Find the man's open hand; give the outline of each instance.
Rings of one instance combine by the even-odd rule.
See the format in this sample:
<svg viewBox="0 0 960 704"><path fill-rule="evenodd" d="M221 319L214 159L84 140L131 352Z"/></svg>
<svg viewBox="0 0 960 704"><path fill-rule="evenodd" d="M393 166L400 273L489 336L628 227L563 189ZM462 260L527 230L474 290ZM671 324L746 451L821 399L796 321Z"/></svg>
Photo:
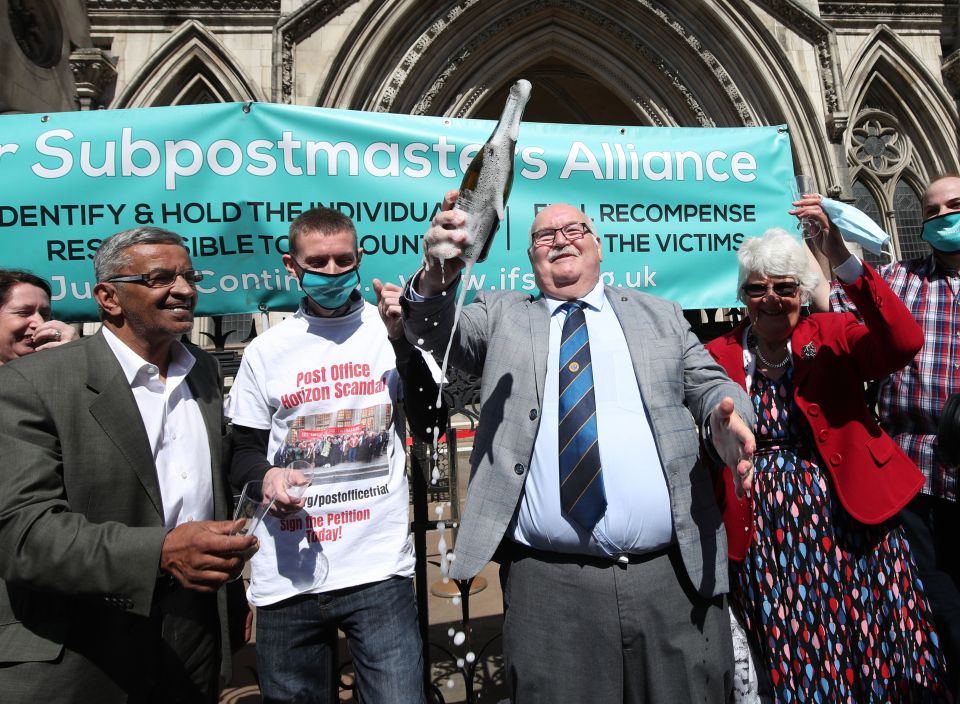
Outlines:
<svg viewBox="0 0 960 704"><path fill-rule="evenodd" d="M714 409L709 420L713 446L723 463L734 471L734 483L738 496L749 495L753 485L753 455L756 450L756 441L752 431L736 411L733 400L726 396Z"/></svg>

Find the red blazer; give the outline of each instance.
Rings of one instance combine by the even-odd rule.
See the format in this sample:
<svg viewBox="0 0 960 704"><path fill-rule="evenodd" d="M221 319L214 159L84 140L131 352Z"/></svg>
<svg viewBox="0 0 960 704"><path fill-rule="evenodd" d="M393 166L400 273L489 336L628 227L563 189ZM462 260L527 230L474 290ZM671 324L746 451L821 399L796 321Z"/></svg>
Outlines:
<svg viewBox="0 0 960 704"><path fill-rule="evenodd" d="M916 466L878 426L864 402L863 383L893 373L910 363L923 344L923 332L910 313L873 268L864 263L864 274L854 283L843 287L865 320L863 325L851 313L820 313L801 318L791 336L795 404L809 423L822 468L830 473L834 491L847 512L862 523L877 524L896 514L921 488L925 479ZM728 555L732 560L743 561L754 533L752 498L736 499L731 470L724 466L718 489L728 540ZM746 387L742 344L745 321L731 332L707 344L707 349L733 380Z"/></svg>

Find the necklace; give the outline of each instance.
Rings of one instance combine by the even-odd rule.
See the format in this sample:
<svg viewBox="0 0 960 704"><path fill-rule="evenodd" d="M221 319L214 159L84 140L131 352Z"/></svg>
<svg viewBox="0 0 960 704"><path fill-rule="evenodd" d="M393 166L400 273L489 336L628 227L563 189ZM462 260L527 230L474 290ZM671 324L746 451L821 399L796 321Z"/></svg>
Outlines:
<svg viewBox="0 0 960 704"><path fill-rule="evenodd" d="M753 348L756 355L766 368L773 369L777 369L785 367L790 361L790 356L788 353L781 362L774 364L768 361L763 355L760 350L759 344L754 344Z"/></svg>

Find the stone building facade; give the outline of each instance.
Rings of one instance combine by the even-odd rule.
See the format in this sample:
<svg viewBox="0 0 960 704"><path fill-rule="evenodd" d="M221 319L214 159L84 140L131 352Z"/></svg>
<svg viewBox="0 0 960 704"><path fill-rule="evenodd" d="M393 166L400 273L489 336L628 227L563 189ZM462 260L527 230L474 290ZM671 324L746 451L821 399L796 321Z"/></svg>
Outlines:
<svg viewBox="0 0 960 704"><path fill-rule="evenodd" d="M960 87L957 3L911 0L85 0L0 0L0 113L145 106L249 100L391 112L489 118L496 116L508 85L522 75L538 86L525 119L547 122L684 126L745 126L787 123L791 132L797 169L811 175L821 191L854 201L893 234L898 258L922 252L918 195L931 175L958 169L957 91Z"/></svg>

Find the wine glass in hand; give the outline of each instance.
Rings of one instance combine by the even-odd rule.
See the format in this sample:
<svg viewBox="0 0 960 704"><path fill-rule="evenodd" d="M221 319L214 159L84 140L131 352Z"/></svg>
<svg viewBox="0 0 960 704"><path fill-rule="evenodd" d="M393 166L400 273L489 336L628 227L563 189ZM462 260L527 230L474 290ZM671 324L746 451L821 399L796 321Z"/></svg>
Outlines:
<svg viewBox="0 0 960 704"><path fill-rule="evenodd" d="M299 499L303 497L307 489L312 485L315 468L313 464L306 460L295 460L285 467L284 479L285 489L288 496L294 499Z"/></svg>
<svg viewBox="0 0 960 704"><path fill-rule="evenodd" d="M254 533L264 517L273 505L273 501L265 498L263 494L263 481L248 481L244 486L234 513L234 520L236 524L231 534L247 535Z"/></svg>
<svg viewBox="0 0 960 704"><path fill-rule="evenodd" d="M794 203L795 206L805 195L816 194L817 190L812 177L806 174L797 174L794 180L791 184ZM823 232L820 223L813 219L809 218L801 218L797 226L802 230L804 239L814 239L818 241Z"/></svg>

